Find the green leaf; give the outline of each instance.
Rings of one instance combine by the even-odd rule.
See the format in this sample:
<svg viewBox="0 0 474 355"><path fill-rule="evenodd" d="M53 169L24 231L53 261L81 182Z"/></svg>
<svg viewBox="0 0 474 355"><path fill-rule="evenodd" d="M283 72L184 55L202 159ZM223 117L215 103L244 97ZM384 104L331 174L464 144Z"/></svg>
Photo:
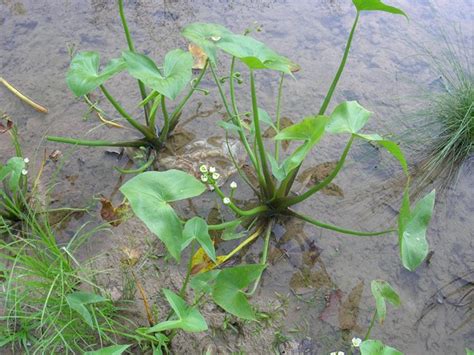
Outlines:
<svg viewBox="0 0 474 355"><path fill-rule="evenodd" d="M364 108L357 101L348 101L340 104L335 108L331 115L328 123L326 126L326 130L331 133L348 133L357 134L364 126L372 113Z"/></svg>
<svg viewBox="0 0 474 355"><path fill-rule="evenodd" d="M107 347L97 350L84 352L84 355L120 355L124 353L131 345L115 345Z"/></svg>
<svg viewBox="0 0 474 355"><path fill-rule="evenodd" d="M407 176L409 175L408 166L405 158L403 153L400 148L395 142L388 140L384 139L384 138L377 134L356 134L355 136L366 140L375 142L383 147L398 160L404 172Z"/></svg>
<svg viewBox="0 0 474 355"><path fill-rule="evenodd" d="M328 121L328 116L317 115L319 116L312 116L304 118L303 120L299 122L289 126L279 132L274 138L276 140L297 140L310 141L315 144L321 138L324 133L326 125Z"/></svg>
<svg viewBox="0 0 474 355"><path fill-rule="evenodd" d="M120 58L111 60L103 70L99 73L100 56L97 52L85 51L75 55L71 62L66 78L68 87L77 96L82 96L89 93L104 83L114 75L124 70L126 66L125 62Z"/></svg>
<svg viewBox="0 0 474 355"><path fill-rule="evenodd" d="M134 77L142 82L147 86L170 99L175 99L191 80L192 76L192 71L193 59L191 54L180 49L175 49L166 54L163 72L162 74L153 61L145 55L132 52L124 52L122 55L126 63L128 72Z"/></svg>
<svg viewBox="0 0 474 355"><path fill-rule="evenodd" d="M189 25L188 25L183 29L182 34L185 38L199 46L207 55L210 61L215 65L217 64L217 49L216 42L223 37L232 35L234 34L223 26L217 24L201 23L194 23Z"/></svg>
<svg viewBox="0 0 474 355"><path fill-rule="evenodd" d="M290 74L294 71L298 69L297 65L288 59L278 54L261 42L249 36L237 35L220 25L204 23L194 23L185 27L182 32L183 36L203 49L208 56L213 65L217 65L217 49L220 49L233 56L239 59L252 69L270 69Z"/></svg>
<svg viewBox="0 0 474 355"><path fill-rule="evenodd" d="M214 246L208 231L208 226L205 220L200 217L194 217L187 221L184 227L183 233L184 241L182 248L183 249L193 240L197 240L200 245L213 262L216 262L216 255Z"/></svg>
<svg viewBox="0 0 474 355"><path fill-rule="evenodd" d="M7 186L12 193L16 193L20 187L20 183L22 175L22 171L26 168L26 164L22 157L11 157L6 164L0 167L0 182L2 182L8 175L9 177Z"/></svg>
<svg viewBox="0 0 474 355"><path fill-rule="evenodd" d="M246 296L243 290L249 286L251 282L257 279L265 268L265 265L255 264L250 265L241 265L231 268L227 268L220 271L216 278L216 280L212 290L212 296L215 302L226 311L243 319L255 320L255 313L248 301Z"/></svg>
<svg viewBox="0 0 474 355"><path fill-rule="evenodd" d="M474 351L469 349L470 348L465 348L466 354L467 355L474 355Z"/></svg>
<svg viewBox="0 0 474 355"><path fill-rule="evenodd" d="M360 347L361 355L403 355L403 353L392 347L384 345L381 341L375 340L366 340L361 343Z"/></svg>
<svg viewBox="0 0 474 355"><path fill-rule="evenodd" d="M408 17L405 12L398 8L384 4L382 1L378 0L352 0L353 3L358 11L381 11L405 16L408 20Z"/></svg>
<svg viewBox="0 0 474 355"><path fill-rule="evenodd" d="M286 176L285 170L284 168L284 164L280 165L273 155L269 152L267 152L267 157L268 161L269 161L273 176L279 181L281 182Z"/></svg>
<svg viewBox="0 0 474 355"><path fill-rule="evenodd" d="M400 300L399 296L396 292L387 281L379 280L373 280L371 283L371 290L376 302L376 306L377 316L380 323L383 323L386 317L386 300L396 307L400 306Z"/></svg>
<svg viewBox="0 0 474 355"><path fill-rule="evenodd" d="M259 123L262 128L264 124L270 126L275 132L277 131L276 127L273 122L268 113L263 109L259 107L258 106ZM255 133L255 122L256 121L252 120L250 126L250 134L253 136Z"/></svg>
<svg viewBox="0 0 474 355"><path fill-rule="evenodd" d="M89 311L86 306L87 305L107 301L107 299L99 295L91 293L77 291L67 295L66 300L71 309L72 309L79 313L85 321L92 329L93 325L94 327L92 317Z"/></svg>
<svg viewBox="0 0 474 355"><path fill-rule="evenodd" d="M411 271L415 270L423 261L426 257L428 253L428 243L426 239L426 232L433 213L435 198L435 189L418 201L412 211L410 211L409 192L407 187L404 193L402 205L400 210L399 223L399 241L401 258L403 266Z"/></svg>
<svg viewBox="0 0 474 355"><path fill-rule="evenodd" d="M190 282L190 286L197 292L208 293L212 293L212 288L218 275L222 270L212 270L206 272L200 273L192 277Z"/></svg>
<svg viewBox="0 0 474 355"><path fill-rule="evenodd" d="M206 321L198 310L187 305L185 301L179 296L167 289L163 289L166 298L178 318L177 320L170 320L162 322L148 329L146 333L154 333L172 329L182 329L187 332L199 332L206 331L208 328Z"/></svg>
<svg viewBox="0 0 474 355"><path fill-rule="evenodd" d="M233 35L226 35L216 42L217 47L229 54L238 58L251 69L270 69L286 73L291 75L292 71L297 70L298 66L287 58L278 54L272 50L263 43L249 36L231 34Z"/></svg>
<svg viewBox="0 0 474 355"><path fill-rule="evenodd" d="M180 259L183 241L182 226L177 214L169 204L171 202L198 196L206 190L205 186L194 177L182 171L176 170L169 170L164 172L146 172L136 176L123 185L120 189L129 201L134 212L160 240L162 240L170 253L176 260Z"/></svg>

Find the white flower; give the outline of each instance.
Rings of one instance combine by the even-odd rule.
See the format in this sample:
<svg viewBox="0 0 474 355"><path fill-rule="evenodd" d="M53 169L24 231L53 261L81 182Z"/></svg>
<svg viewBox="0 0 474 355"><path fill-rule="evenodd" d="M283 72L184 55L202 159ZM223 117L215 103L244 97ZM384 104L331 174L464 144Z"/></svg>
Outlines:
<svg viewBox="0 0 474 355"><path fill-rule="evenodd" d="M229 205L231 201L230 200L228 197L224 197L223 200L222 199L224 205Z"/></svg>
<svg viewBox="0 0 474 355"><path fill-rule="evenodd" d="M25 159L24 157L24 163L27 164L28 164L30 160L28 160L30 159L26 157Z"/></svg>
<svg viewBox="0 0 474 355"><path fill-rule="evenodd" d="M237 183L234 181L233 180L230 184L230 188L232 189L236 189L237 187Z"/></svg>
<svg viewBox="0 0 474 355"><path fill-rule="evenodd" d="M335 351L333 352L331 352L330 355L344 355L344 352L342 351L336 351L338 352Z"/></svg>
<svg viewBox="0 0 474 355"><path fill-rule="evenodd" d="M215 173L216 172L216 168L212 166L210 167L209 168L209 172L211 173Z"/></svg>
<svg viewBox="0 0 474 355"><path fill-rule="evenodd" d="M27 175L28 174L28 170L24 169L21 171L22 176L23 175Z"/></svg>
<svg viewBox="0 0 474 355"><path fill-rule="evenodd" d="M210 191L214 191L215 190L214 186L210 185L208 186L209 190Z"/></svg>
<svg viewBox="0 0 474 355"><path fill-rule="evenodd" d="M207 171L207 166L205 165L201 165L200 168L199 168L202 173L206 173L208 170Z"/></svg>
<svg viewBox="0 0 474 355"><path fill-rule="evenodd" d="M212 41L216 42L220 40L222 38L219 36L212 36L210 37Z"/></svg>
<svg viewBox="0 0 474 355"><path fill-rule="evenodd" d="M201 181L203 182L207 182L208 181L208 177L205 175L201 175Z"/></svg>
<svg viewBox="0 0 474 355"><path fill-rule="evenodd" d="M220 177L220 174L218 173L213 173L212 176L213 179L216 180Z"/></svg>
<svg viewBox="0 0 474 355"><path fill-rule="evenodd" d="M352 338L352 345L356 348L358 348L362 342L363 341L359 338L356 337Z"/></svg>

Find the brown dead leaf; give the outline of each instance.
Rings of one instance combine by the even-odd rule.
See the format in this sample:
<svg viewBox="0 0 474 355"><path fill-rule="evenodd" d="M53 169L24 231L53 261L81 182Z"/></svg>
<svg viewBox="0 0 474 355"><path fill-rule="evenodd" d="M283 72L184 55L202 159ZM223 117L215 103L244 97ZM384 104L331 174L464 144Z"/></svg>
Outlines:
<svg viewBox="0 0 474 355"><path fill-rule="evenodd" d="M138 261L141 255L139 250L131 248L126 247L122 247L121 250L123 254L123 258L122 256L121 261L124 265L131 266L135 266Z"/></svg>
<svg viewBox="0 0 474 355"><path fill-rule="evenodd" d="M55 150L49 155L49 159L53 161L53 162L57 162L61 157L62 156L62 152L59 150Z"/></svg>
<svg viewBox="0 0 474 355"><path fill-rule="evenodd" d="M113 206L110 200L102 196L100 200L101 205L102 205L100 213L102 219L108 222L115 227L121 224L124 218L129 210L129 204L124 202L117 207Z"/></svg>
<svg viewBox="0 0 474 355"><path fill-rule="evenodd" d="M190 43L188 47L189 52L192 54L194 61L192 69L197 69L201 70L204 69L207 59L208 58L205 52L198 46L192 43Z"/></svg>
<svg viewBox="0 0 474 355"><path fill-rule="evenodd" d="M301 183L302 188L311 186L318 183L322 181L329 176L336 166L338 162L334 161L335 162L326 162L307 169L298 176L297 181ZM322 194L323 193L330 196L334 196L343 197L344 195L343 191L337 184L331 183L321 190Z"/></svg>
<svg viewBox="0 0 474 355"><path fill-rule="evenodd" d="M360 308L360 303L364 286L364 282L360 281L351 291L344 302L342 304L339 310L339 321L340 329L345 330L352 330L357 327L357 320Z"/></svg>
<svg viewBox="0 0 474 355"><path fill-rule="evenodd" d="M6 121L6 127L1 121L0 124L0 134L6 133L8 131L13 128L13 121L8 118L9 117L5 115L5 116L1 118L4 118Z"/></svg>

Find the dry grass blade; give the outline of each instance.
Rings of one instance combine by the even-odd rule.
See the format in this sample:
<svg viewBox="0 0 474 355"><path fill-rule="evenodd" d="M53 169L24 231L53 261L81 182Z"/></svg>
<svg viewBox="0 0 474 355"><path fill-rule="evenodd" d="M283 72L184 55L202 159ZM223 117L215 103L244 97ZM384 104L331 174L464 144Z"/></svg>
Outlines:
<svg viewBox="0 0 474 355"><path fill-rule="evenodd" d="M20 99L28 104L36 110L43 113L48 113L48 109L38 104L31 99L24 95L4 79L4 78L0 77L0 83L1 83L9 90Z"/></svg>

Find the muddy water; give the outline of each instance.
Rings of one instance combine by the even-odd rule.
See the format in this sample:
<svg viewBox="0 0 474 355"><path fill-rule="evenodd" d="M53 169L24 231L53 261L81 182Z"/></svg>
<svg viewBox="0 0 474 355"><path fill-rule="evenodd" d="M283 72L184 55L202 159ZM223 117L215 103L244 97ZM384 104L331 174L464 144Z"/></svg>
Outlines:
<svg viewBox="0 0 474 355"><path fill-rule="evenodd" d="M387 279L399 292L404 305L398 310L391 309L384 325L375 329L371 335L410 354L462 354L465 347L473 348L472 295L462 299L469 289L460 287L471 282L474 267L473 230L474 185L470 160L463 168L457 184L438 196L436 211L429 233L430 247L433 253L429 262L412 274L401 267L395 235L370 239L342 236L292 221L284 221L275 227L275 239L270 254L271 264L263 279L263 286L254 300L260 304L276 299L276 291L286 308L286 315L270 326L271 332L250 334L247 342L236 338L225 348L253 353L269 353L277 330L291 339L279 347L302 353L324 354L345 349L353 336L362 337L370 321L373 304L370 293L370 280ZM19 128L27 155L37 164L45 151L61 150L66 159L55 180L58 184L51 197L54 206L72 206L97 205L92 196L112 194L119 176L112 167L126 163L103 149L72 148L42 141L45 134L115 139L133 136L131 131L100 127L94 117L84 120L86 108L68 90L64 80L71 49L100 51L103 58L113 58L125 47L114 1L44 1L0 0L0 75L50 109L48 116L36 113L0 87L0 110L9 114ZM294 80L286 81L283 114L294 121L316 111L337 67L354 15L349 2L340 0L180 1L132 1L126 9L137 48L161 62L166 50L187 46L178 31L187 24L196 21L219 22L238 33L257 22L264 29L257 36L279 52L298 62L302 68ZM381 133L396 134L410 128L409 114L420 103L413 98L436 82L437 77L420 53L421 45L438 54L441 47L439 29L459 25L472 48L472 4L468 1L416 1L399 0L398 4L409 14L410 20L377 13L363 14L347 67L333 101L357 100L375 113L368 128ZM299 206L300 210L317 218L354 229L378 229L395 222L403 184L402 174L393 161L369 144L358 144L351 153L347 166L336 180L335 193L323 194ZM194 137L220 136L222 132L213 123L222 117L215 91L209 97L197 96L182 117L196 117L184 127ZM110 89L130 112L138 114L135 104L138 98L135 82L122 75L111 81ZM305 168L336 160L344 144L343 138L324 139L307 162ZM273 114L278 80L274 73L258 73L260 88L260 105ZM117 232L92 239L86 246L85 255L111 250L123 235ZM11 152L6 137L0 136L0 155L3 161ZM411 153L415 147L404 146L415 169L421 157ZM44 176L48 179L54 178L57 165L49 161ZM66 238L86 217L79 216L64 232ZM248 262L257 261L258 244L244 257ZM248 88L244 82L239 92L242 96ZM242 99L239 104L248 108L248 100ZM209 80L203 84L213 88ZM433 186L421 187L427 191Z"/></svg>

